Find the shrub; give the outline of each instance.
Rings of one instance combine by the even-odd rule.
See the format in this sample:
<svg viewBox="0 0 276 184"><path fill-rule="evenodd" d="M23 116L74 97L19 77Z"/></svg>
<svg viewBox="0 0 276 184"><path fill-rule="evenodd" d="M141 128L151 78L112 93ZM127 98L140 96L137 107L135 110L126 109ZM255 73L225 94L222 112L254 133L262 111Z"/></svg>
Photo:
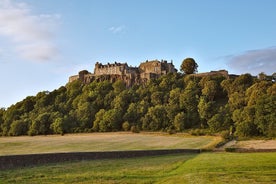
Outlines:
<svg viewBox="0 0 276 184"><path fill-rule="evenodd" d="M220 134L223 139L227 140L231 140L232 138L231 134L230 136L230 131L226 130L225 131L221 131L221 133Z"/></svg>
<svg viewBox="0 0 276 184"><path fill-rule="evenodd" d="M176 134L176 130L174 126L170 126L167 130L167 132L171 135L172 134Z"/></svg>
<svg viewBox="0 0 276 184"><path fill-rule="evenodd" d="M130 127L130 125L127 121L123 123L122 126L122 127L124 131L128 131Z"/></svg>
<svg viewBox="0 0 276 184"><path fill-rule="evenodd" d="M203 129L194 129L190 130L190 133L191 135L202 136L206 135L207 132Z"/></svg>
<svg viewBox="0 0 276 184"><path fill-rule="evenodd" d="M229 152L236 152L236 148L232 147L229 147L224 149L226 150L224 151Z"/></svg>
<svg viewBox="0 0 276 184"><path fill-rule="evenodd" d="M131 132L135 133L139 133L140 131L138 126L137 125L133 125L132 127L131 125Z"/></svg>

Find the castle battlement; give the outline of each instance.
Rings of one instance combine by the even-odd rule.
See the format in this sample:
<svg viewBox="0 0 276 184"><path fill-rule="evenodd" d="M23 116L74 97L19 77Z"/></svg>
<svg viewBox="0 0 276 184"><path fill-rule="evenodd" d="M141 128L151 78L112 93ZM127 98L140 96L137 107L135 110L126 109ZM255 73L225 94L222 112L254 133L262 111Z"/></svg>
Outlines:
<svg viewBox="0 0 276 184"><path fill-rule="evenodd" d="M97 81L108 80L112 82L119 80L123 80L127 86L131 86L135 84L141 84L146 82L151 79L160 77L161 75L165 75L169 73L173 73L177 72L172 62L170 64L165 60L158 61L159 60L148 61L141 63L139 67L132 67L125 63L117 63L119 62L103 64L97 61L94 68L94 74L90 73L86 70L80 71L78 75L71 76L69 79L69 82L72 82L76 80L79 80L85 83L89 83L95 80Z"/></svg>
<svg viewBox="0 0 276 184"><path fill-rule="evenodd" d="M76 80L79 80L86 84L90 83L94 81L101 81L108 80L114 83L116 80L120 80L124 81L127 87L133 86L135 84L139 84L137 85L143 84L152 79L156 79L163 75L170 73L176 73L177 71L174 66L172 60L170 63L165 60L154 60L150 61L146 60L148 61L143 62L137 67L128 66L128 63L121 63L117 62L104 64L97 62L95 63L94 72L95 73L91 73L86 70L80 71L78 75L74 75L68 78L70 83ZM202 73L191 74L189 75L197 77L214 76L222 76L226 78L232 77L229 75L227 70L220 70L218 71L213 71Z"/></svg>

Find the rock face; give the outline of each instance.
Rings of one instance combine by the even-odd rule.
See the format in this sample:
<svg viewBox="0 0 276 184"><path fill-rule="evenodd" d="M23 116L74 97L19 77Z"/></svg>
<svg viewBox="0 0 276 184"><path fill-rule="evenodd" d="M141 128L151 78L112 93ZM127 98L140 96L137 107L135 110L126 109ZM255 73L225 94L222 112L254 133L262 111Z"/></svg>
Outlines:
<svg viewBox="0 0 276 184"><path fill-rule="evenodd" d="M167 61L162 61L155 60L153 61L148 61L141 63L139 67L132 67L125 63L118 63L116 62L111 64L109 63L105 65L98 62L95 65L94 69L94 73L91 73L86 70L80 71L78 75L71 76L69 79L69 82L72 82L76 80L79 80L86 84L90 83L93 81L100 81L109 80L110 82L114 82L117 80L123 80L127 87L133 86L135 84L142 84L146 82L151 79L155 79L161 77L159 76L165 75L169 73L173 73L177 72L172 62L168 63Z"/></svg>

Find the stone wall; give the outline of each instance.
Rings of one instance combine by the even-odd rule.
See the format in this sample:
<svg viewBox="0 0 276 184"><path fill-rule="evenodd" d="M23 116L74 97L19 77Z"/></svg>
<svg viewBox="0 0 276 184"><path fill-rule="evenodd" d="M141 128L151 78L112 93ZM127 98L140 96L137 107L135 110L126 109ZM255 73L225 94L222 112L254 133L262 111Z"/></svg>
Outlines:
<svg viewBox="0 0 276 184"><path fill-rule="evenodd" d="M226 78L230 78L229 77L228 71L224 70L220 70L218 71L212 71L203 73L191 74L191 76L201 77L208 76L222 76Z"/></svg>
<svg viewBox="0 0 276 184"><path fill-rule="evenodd" d="M120 151L98 152L82 152L60 153L52 153L38 154L22 155L18 155L0 156L0 170L32 166L44 164L64 162L79 161L84 160L107 159L114 159L129 158L138 157L151 156L171 154L186 153L199 153L202 151L198 149L171 149L167 150L148 150L126 151Z"/></svg>

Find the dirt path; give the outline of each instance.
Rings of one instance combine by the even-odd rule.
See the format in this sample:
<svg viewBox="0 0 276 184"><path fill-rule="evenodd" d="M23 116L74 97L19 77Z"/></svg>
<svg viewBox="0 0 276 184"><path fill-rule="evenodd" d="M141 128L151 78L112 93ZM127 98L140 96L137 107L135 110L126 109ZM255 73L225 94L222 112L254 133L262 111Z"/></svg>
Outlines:
<svg viewBox="0 0 276 184"><path fill-rule="evenodd" d="M238 148L253 149L276 149L276 140L249 140L247 141L238 141L236 145L234 146Z"/></svg>
<svg viewBox="0 0 276 184"><path fill-rule="evenodd" d="M232 148L230 147L236 148L247 149L264 150L271 150L276 149L276 140L255 140L239 141L233 140L220 147L215 149L214 151L216 151L220 152L225 150L225 148Z"/></svg>
<svg viewBox="0 0 276 184"><path fill-rule="evenodd" d="M214 151L219 152L221 152L225 151L225 148L230 147L234 147L234 145L238 142L235 140L233 140L228 142L222 146L218 148L215 148Z"/></svg>

